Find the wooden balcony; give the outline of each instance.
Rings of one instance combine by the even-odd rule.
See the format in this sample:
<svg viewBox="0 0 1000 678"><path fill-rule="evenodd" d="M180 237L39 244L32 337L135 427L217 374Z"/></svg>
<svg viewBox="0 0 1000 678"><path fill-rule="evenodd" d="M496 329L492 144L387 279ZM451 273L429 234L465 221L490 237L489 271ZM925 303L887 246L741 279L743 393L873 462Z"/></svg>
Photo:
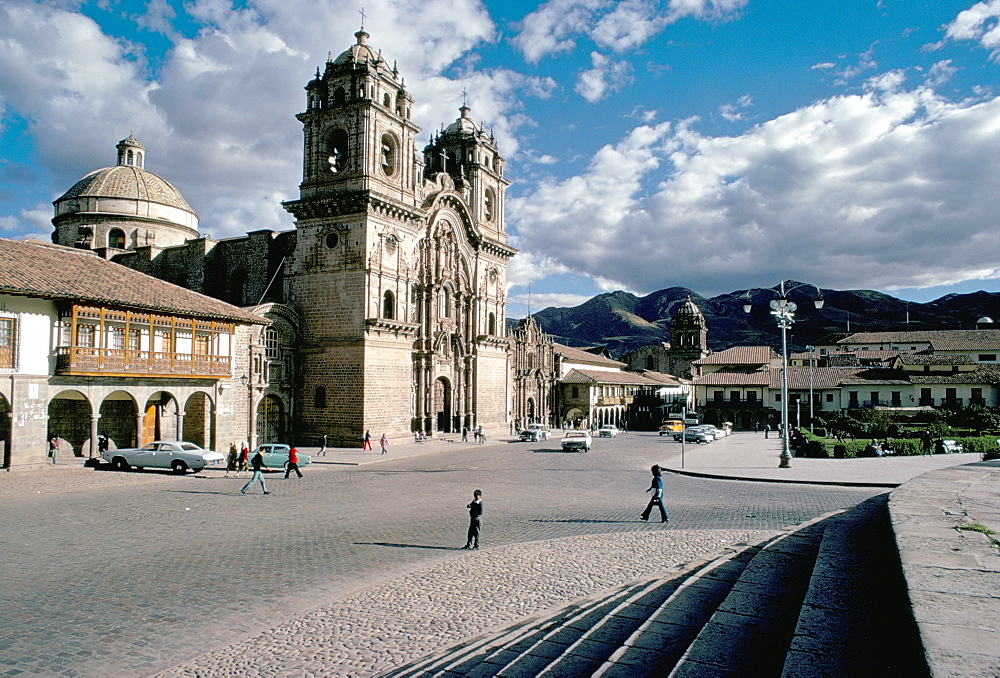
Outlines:
<svg viewBox="0 0 1000 678"><path fill-rule="evenodd" d="M212 356L116 349L101 349L82 347L59 347L57 353L56 374L64 376L137 376L171 378L201 378L212 379L225 378L231 376L231 360L229 356Z"/></svg>

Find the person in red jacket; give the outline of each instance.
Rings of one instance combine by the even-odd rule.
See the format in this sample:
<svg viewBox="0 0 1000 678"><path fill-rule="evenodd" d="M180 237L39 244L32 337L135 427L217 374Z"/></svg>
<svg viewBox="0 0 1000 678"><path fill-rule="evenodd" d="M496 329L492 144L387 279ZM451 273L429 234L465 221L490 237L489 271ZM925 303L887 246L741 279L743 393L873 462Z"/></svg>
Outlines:
<svg viewBox="0 0 1000 678"><path fill-rule="evenodd" d="M291 472L294 470L299 478L302 478L302 474L298 467L298 457L296 448L294 446L290 448L286 470L285 479L289 478Z"/></svg>

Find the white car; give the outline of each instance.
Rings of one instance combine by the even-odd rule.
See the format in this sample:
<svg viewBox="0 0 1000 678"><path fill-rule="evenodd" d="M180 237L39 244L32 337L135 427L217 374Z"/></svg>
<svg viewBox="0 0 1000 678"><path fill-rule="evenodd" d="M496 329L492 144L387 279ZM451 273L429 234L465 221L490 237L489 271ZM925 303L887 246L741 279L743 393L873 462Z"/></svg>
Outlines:
<svg viewBox="0 0 1000 678"><path fill-rule="evenodd" d="M154 441L140 448L126 448L103 452L102 457L117 470L123 471L133 467L137 469L152 468L170 469L177 474L182 474L189 470L198 472L209 466L224 466L225 456L219 452L205 450L191 442L171 441Z"/></svg>
<svg viewBox="0 0 1000 678"><path fill-rule="evenodd" d="M616 426L612 425L605 425L600 427L599 432L599 437L615 437L619 434L619 430Z"/></svg>
<svg viewBox="0 0 1000 678"><path fill-rule="evenodd" d="M589 452L592 442L591 434L585 430L574 430L567 430L561 441L561 446L564 451L578 451Z"/></svg>
<svg viewBox="0 0 1000 678"><path fill-rule="evenodd" d="M705 424L698 427L711 435L717 440L726 437L727 433L722 429L720 429L710 424Z"/></svg>

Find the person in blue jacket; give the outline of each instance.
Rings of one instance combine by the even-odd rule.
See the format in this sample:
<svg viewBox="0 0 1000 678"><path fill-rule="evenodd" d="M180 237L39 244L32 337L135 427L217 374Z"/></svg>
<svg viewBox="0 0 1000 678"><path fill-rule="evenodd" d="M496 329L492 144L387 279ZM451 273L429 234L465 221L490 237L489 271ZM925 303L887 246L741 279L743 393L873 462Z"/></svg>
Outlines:
<svg viewBox="0 0 1000 678"><path fill-rule="evenodd" d="M663 485L661 468L657 465L653 465L651 469L653 476L651 486L646 492L652 491L653 495L641 516L643 521L647 521L654 506L658 506L661 516L661 522L665 523L669 522L669 518L662 501L663 495Z"/></svg>

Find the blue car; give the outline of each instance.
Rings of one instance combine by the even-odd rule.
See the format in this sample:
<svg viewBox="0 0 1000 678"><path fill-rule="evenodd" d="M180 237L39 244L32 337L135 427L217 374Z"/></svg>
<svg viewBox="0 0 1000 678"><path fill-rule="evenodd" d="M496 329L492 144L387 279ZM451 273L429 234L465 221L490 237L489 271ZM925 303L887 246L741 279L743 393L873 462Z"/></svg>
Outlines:
<svg viewBox="0 0 1000 678"><path fill-rule="evenodd" d="M280 469L287 470L288 456L290 450L290 446L285 444L264 444L256 448L250 456L251 459L259 450L263 456L263 467L267 469ZM298 466L301 468L310 464L312 456L298 452Z"/></svg>

